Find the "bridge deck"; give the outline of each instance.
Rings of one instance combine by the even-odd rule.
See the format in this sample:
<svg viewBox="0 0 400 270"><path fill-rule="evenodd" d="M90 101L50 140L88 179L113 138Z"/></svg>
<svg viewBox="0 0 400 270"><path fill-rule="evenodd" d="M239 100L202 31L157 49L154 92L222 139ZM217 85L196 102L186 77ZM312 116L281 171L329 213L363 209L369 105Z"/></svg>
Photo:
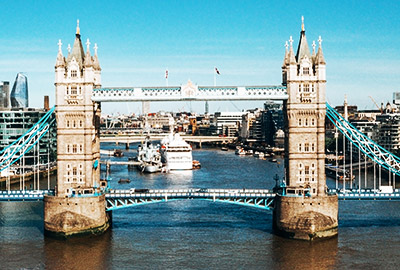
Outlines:
<svg viewBox="0 0 400 270"><path fill-rule="evenodd" d="M139 204L145 202L155 202L182 199L205 199L214 201L229 200L233 202L240 202L240 200L261 200L265 203L277 195L270 189L212 189L194 188L192 189L133 189L121 190L123 189L110 190L105 194L106 198L110 202L121 200L129 200L133 203ZM395 189L393 193L382 193L369 189L363 189L359 190L352 190L342 191L330 190L329 194L337 194L339 200L389 200L400 201L400 189ZM45 194L54 195L54 190L14 190L10 191L0 191L0 201L42 201Z"/></svg>

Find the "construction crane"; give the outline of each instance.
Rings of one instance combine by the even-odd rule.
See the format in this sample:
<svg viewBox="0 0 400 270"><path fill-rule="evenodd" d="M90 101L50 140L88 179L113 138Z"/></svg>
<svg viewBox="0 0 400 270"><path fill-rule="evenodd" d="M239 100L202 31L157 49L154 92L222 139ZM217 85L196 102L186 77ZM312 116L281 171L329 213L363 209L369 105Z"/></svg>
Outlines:
<svg viewBox="0 0 400 270"><path fill-rule="evenodd" d="M383 111L381 107L379 107L375 100L374 100L372 96L369 96L369 97L373 102L380 112L382 113L382 111Z"/></svg>

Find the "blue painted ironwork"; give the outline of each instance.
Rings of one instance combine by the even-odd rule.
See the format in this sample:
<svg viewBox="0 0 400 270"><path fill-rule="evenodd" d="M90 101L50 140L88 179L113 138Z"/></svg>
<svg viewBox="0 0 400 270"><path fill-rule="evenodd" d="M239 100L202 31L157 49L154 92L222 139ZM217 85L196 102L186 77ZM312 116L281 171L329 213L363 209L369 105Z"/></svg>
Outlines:
<svg viewBox="0 0 400 270"><path fill-rule="evenodd" d="M48 131L50 127L54 122L56 120L51 120L50 116L54 111L56 107L53 107L34 125L26 132L22 135L15 141L7 147L0 151L0 171L4 170L16 162L24 155L32 149Z"/></svg>
<svg viewBox="0 0 400 270"><path fill-rule="evenodd" d="M113 191L106 194L106 210L110 211L130 207L170 201L193 199L198 200L218 202L253 207L266 210L271 210L273 207L273 200L276 194L269 190L222 190L194 189L190 189L186 190L151 190L144 192L137 192L129 190L123 190Z"/></svg>
<svg viewBox="0 0 400 270"><path fill-rule="evenodd" d="M383 167L392 172L400 176L400 158L390 152L379 145L369 138L347 121L327 103L326 105L327 109L326 110L327 116L343 135L354 145L359 149L372 160L376 163Z"/></svg>

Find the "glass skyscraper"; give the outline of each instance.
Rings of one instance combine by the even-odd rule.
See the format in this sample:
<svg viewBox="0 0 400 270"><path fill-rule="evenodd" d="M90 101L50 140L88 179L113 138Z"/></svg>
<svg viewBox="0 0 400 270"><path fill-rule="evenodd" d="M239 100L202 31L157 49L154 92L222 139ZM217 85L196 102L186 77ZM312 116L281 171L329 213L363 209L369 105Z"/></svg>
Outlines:
<svg viewBox="0 0 400 270"><path fill-rule="evenodd" d="M5 109L9 108L9 82L3 81L0 85L0 109Z"/></svg>
<svg viewBox="0 0 400 270"><path fill-rule="evenodd" d="M18 73L15 80L10 96L10 99L12 108L26 108L29 106L28 97L28 85L27 78L24 74L20 73Z"/></svg>

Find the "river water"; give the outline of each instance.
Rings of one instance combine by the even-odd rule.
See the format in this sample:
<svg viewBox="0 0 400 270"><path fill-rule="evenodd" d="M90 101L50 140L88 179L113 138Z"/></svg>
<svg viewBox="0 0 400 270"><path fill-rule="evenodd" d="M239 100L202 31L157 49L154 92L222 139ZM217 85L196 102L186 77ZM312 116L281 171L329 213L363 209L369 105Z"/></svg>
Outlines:
<svg viewBox="0 0 400 270"><path fill-rule="evenodd" d="M60 240L50 238L43 236L43 206L41 202L22 203L0 202L0 269L362 269L400 269L400 202L339 202L339 237L328 240L313 242L290 240L272 234L272 216L271 212L254 208L227 204L193 200L184 200L127 208L114 211L112 227L105 235L93 237L84 237ZM271 188L275 183L274 174L283 175L283 162L273 163L247 156L241 157L234 155L233 151L224 152L213 149L195 149L193 153L194 158L201 162L202 168L196 171L146 175L122 166L113 166L111 170L112 188L188 188L192 187L207 188ZM130 184L118 184L119 178L131 178ZM134 150L125 151L124 159L134 155ZM101 148L112 149L115 145L107 144ZM329 186L334 186L334 182L329 182Z"/></svg>

